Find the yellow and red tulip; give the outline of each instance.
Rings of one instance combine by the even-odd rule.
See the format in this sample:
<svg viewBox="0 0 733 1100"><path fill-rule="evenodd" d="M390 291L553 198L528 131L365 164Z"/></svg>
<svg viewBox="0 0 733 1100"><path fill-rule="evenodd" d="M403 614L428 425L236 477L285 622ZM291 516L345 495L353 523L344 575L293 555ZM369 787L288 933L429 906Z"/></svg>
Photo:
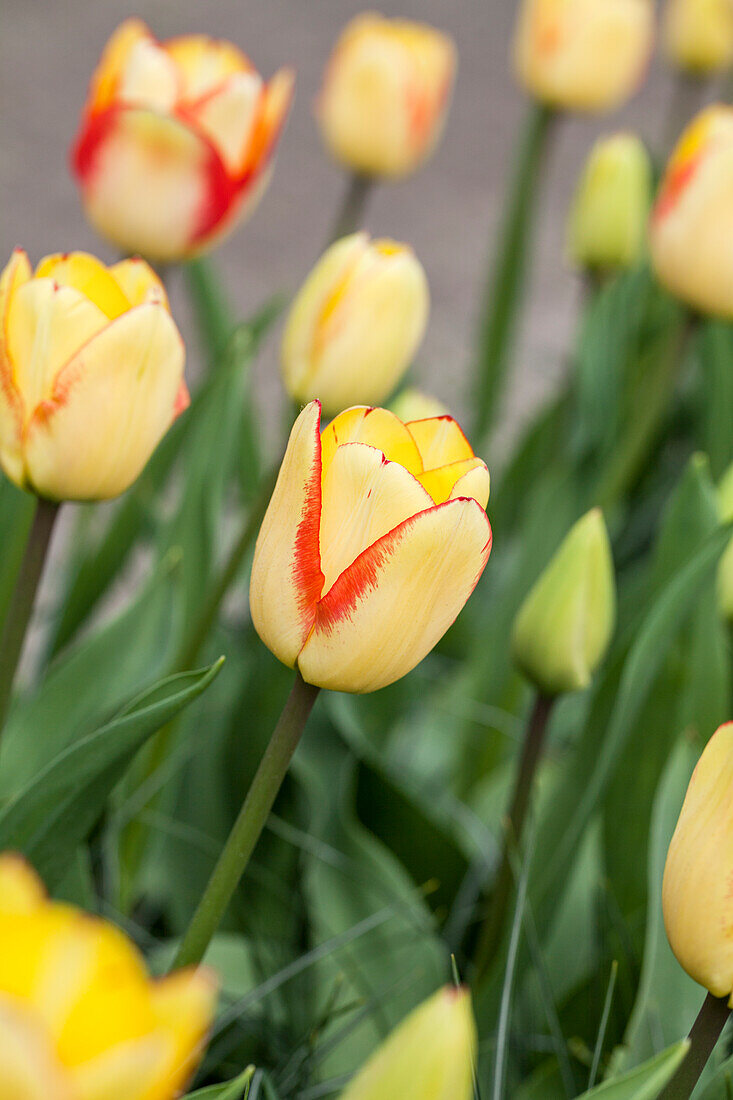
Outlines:
<svg viewBox="0 0 733 1100"><path fill-rule="evenodd" d="M101 235L126 252L140 253L158 261L177 261L205 250L255 206L267 183L272 159L292 96L293 76L289 70L281 70L266 84L246 56L234 45L201 35L185 36L158 43L143 23L134 18L123 23L111 37L93 77L81 125L72 153L72 166L80 186L87 216Z"/></svg>
<svg viewBox="0 0 733 1100"><path fill-rule="evenodd" d="M116 497L136 479L169 426L189 400L183 377L185 353L181 337L171 316L163 286L144 260L125 260L108 268L86 252L46 256L33 273L26 252L16 249L0 278L0 466L15 484L52 500L88 500Z"/></svg>
<svg viewBox="0 0 733 1100"><path fill-rule="evenodd" d="M669 161L652 214L650 226L650 251L655 274L665 287L691 306L707 314L733 320L733 221L730 212L733 207L733 107L714 105L703 110L684 131Z"/></svg>
<svg viewBox="0 0 733 1100"><path fill-rule="evenodd" d="M348 692L369 692L387 685L409 672L435 645L459 613L484 570L491 548L491 530L485 510L489 492L489 473L451 416L404 423L385 409L361 407L345 410L320 432L320 404L315 400L304 409L293 427L279 477L257 541L250 583L250 604L253 622L261 639L284 664L297 667L307 683Z"/></svg>
<svg viewBox="0 0 733 1100"><path fill-rule="evenodd" d="M425 272L410 247L388 240L370 240L366 233L356 233L332 244L313 269L295 298L285 329L281 355L285 387L293 399L301 404L318 397L329 416L355 403L379 403L389 396L409 366L426 328L430 297Z"/></svg>
<svg viewBox="0 0 733 1100"><path fill-rule="evenodd" d="M703 76L727 70L733 63L733 3L729 0L667 0L664 23L664 41L665 53L672 64L688 72Z"/></svg>
<svg viewBox="0 0 733 1100"><path fill-rule="evenodd" d="M731 812L731 791L733 787L733 723L727 723L718 729L706 746L692 776L668 852L663 879L663 912L668 939L678 961L687 973L716 997L730 996L733 991L733 913L731 909L731 877L733 873L733 816Z"/></svg>
<svg viewBox="0 0 733 1100"><path fill-rule="evenodd" d="M117 927L70 906L49 901L37 876L19 857L6 854L0 860L0 1095L15 1100L174 1100L186 1084L201 1057L215 1008L216 982L206 970L182 970L162 980L152 981L136 948Z"/></svg>
<svg viewBox="0 0 733 1100"><path fill-rule="evenodd" d="M653 45L654 16L652 0L522 0L514 45L515 68L520 82L533 97L555 108L586 112L604 112L618 107L636 91L643 78Z"/></svg>
<svg viewBox="0 0 733 1100"><path fill-rule="evenodd" d="M413 171L426 160L438 142L447 112L456 64L456 52L452 40L447 35L428 25L368 13L358 16L344 30L328 63L318 104L318 117L323 138L334 158L356 173L374 176L401 177Z"/></svg>

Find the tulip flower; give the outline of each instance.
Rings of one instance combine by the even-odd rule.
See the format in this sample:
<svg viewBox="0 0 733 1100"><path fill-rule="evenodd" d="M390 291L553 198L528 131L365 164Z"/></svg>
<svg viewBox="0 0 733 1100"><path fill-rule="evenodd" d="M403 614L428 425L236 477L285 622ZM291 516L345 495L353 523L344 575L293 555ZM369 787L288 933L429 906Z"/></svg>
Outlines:
<svg viewBox="0 0 733 1100"><path fill-rule="evenodd" d="M515 662L546 697L585 689L606 652L614 629L616 604L613 562L606 526L600 509L593 509L580 519L572 528L526 598L515 620L512 636L512 649Z"/></svg>
<svg viewBox="0 0 733 1100"><path fill-rule="evenodd" d="M0 857L0 1096L14 1100L175 1100L201 1058L205 1038L213 1017L216 992L212 976L204 970L183 970L157 982L149 978L138 950L124 934L111 924L70 906L49 901L38 878L19 857L6 854Z"/></svg>
<svg viewBox="0 0 733 1100"><path fill-rule="evenodd" d="M433 418L446 415L450 415L449 410L439 399L416 388L408 387L400 392L388 408L400 419L404 421Z"/></svg>
<svg viewBox="0 0 733 1100"><path fill-rule="evenodd" d="M296 666L307 684L350 692L369 692L387 685L409 672L435 645L462 609L485 567L491 548L491 530L485 511L489 493L489 475L452 417L441 417L404 423L387 410L359 407L344 411L320 433L320 404L315 400L302 411L293 428L279 476L256 546L249 590L252 619L260 638L285 665Z"/></svg>
<svg viewBox="0 0 733 1100"><path fill-rule="evenodd" d="M138 252L157 261L178 261L204 251L253 209L268 183L270 165L292 96L293 74L281 69L268 84L234 45L199 35L179 37L159 44L141 21L132 18L121 25L107 44L93 78L71 159L88 218L101 235L126 252Z"/></svg>
<svg viewBox="0 0 733 1100"><path fill-rule="evenodd" d="M733 63L733 3L729 0L667 0L664 21L664 46L666 55L672 64L694 75L706 76L727 70Z"/></svg>
<svg viewBox="0 0 733 1100"><path fill-rule="evenodd" d="M652 262L657 277L667 289L691 306L707 314L733 320L733 225L729 212L733 203L733 107L714 105L703 110L684 131L669 161L652 214L649 239Z"/></svg>
<svg viewBox="0 0 733 1100"><path fill-rule="evenodd" d="M414 1010L387 1038L357 1074L341 1095L340 1100L470 1100L473 1096L473 1067L476 1045L476 1029L468 990L446 986Z"/></svg>
<svg viewBox="0 0 733 1100"><path fill-rule="evenodd" d="M718 606L724 618L733 624L733 538L724 551L719 563L717 578ZM733 521L733 464L726 472L720 482L717 492L718 511L721 524Z"/></svg>
<svg viewBox="0 0 733 1100"><path fill-rule="evenodd" d="M663 879L663 912L668 939L676 957L685 971L716 997L729 997L733 989L733 917L730 894L733 865L733 817L731 813L731 792L733 788L733 723L727 723L718 729L706 746L692 776L668 852Z"/></svg>
<svg viewBox="0 0 733 1100"><path fill-rule="evenodd" d="M651 202L652 170L649 156L641 140L634 134L620 133L600 140L593 146L580 179L571 209L568 228L568 249L573 261L580 267L604 271L629 268L640 259L645 247L647 219Z"/></svg>
<svg viewBox="0 0 733 1100"><path fill-rule="evenodd" d="M429 306L429 294L425 272L410 248L389 240L370 241L366 233L356 233L332 244L313 269L296 297L286 325L282 348L282 365L285 388L295 401L303 404L318 396L330 416L355 403L377 403L389 396L409 366L425 332Z"/></svg>
<svg viewBox="0 0 733 1100"><path fill-rule="evenodd" d="M515 68L520 82L533 97L555 108L592 113L609 111L621 105L636 91L643 77L653 44L654 14L652 0L522 0L514 47Z"/></svg>
<svg viewBox="0 0 733 1100"><path fill-rule="evenodd" d="M429 26L368 13L358 16L346 27L336 45L327 67L317 109L319 123L324 142L336 160L357 173L370 176L403 177L418 168L434 149L442 131L451 92L456 62L455 46L448 36Z"/></svg>
<svg viewBox="0 0 733 1100"><path fill-rule="evenodd" d="M189 397L183 380L184 346L170 314L163 286L144 260L125 260L108 268L92 256L81 252L45 257L33 273L26 252L16 249L0 278L0 323L4 338L0 344L0 467L20 487L52 500L94 500L117 496L135 480L178 412L185 408Z"/></svg>

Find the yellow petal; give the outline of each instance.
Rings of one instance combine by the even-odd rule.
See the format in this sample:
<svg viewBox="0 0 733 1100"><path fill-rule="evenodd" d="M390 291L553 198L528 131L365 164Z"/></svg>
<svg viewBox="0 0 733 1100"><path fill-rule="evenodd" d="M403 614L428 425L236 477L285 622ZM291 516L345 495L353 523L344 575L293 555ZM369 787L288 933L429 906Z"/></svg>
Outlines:
<svg viewBox="0 0 733 1100"><path fill-rule="evenodd" d="M262 78L255 71L235 74L217 91L204 99L195 110L195 117L199 126L212 141L229 171L234 175L242 168L257 120L263 88Z"/></svg>
<svg viewBox="0 0 733 1100"><path fill-rule="evenodd" d="M346 410L334 418L322 434L322 461L324 473L328 468L337 447L347 443L358 442L365 443L380 450L388 460L397 462L415 475L423 469L418 447L411 433L401 421L388 410L364 406L357 406Z"/></svg>
<svg viewBox="0 0 733 1100"><path fill-rule="evenodd" d="M89 106L95 112L104 110L113 101L122 72L130 54L139 41L153 41L149 28L138 18L128 18L117 28L105 46L102 56L92 78L89 96Z"/></svg>
<svg viewBox="0 0 733 1100"><path fill-rule="evenodd" d="M118 281L107 267L92 255L84 252L48 255L39 264L35 272L35 278L49 278L61 286L69 286L77 290L97 306L107 318L112 319L127 311L131 304Z"/></svg>
<svg viewBox="0 0 733 1100"><path fill-rule="evenodd" d="M153 986L152 1003L160 1031L171 1040L166 1060L139 1100L167 1100L181 1091L190 1078L204 1053L207 1035L214 1015L217 995L217 983L212 973L206 969L190 970L176 972Z"/></svg>
<svg viewBox="0 0 733 1100"><path fill-rule="evenodd" d="M69 1076L73 1083L74 1100L146 1100L151 1096L151 1083L155 1081L161 1067L167 1064L173 1044L169 1036L156 1032L138 1039L120 1043L69 1071ZM162 1094L161 1100L170 1100L174 1094L172 1084L170 1089Z"/></svg>
<svg viewBox="0 0 733 1100"><path fill-rule="evenodd" d="M475 501L457 500L437 506L412 517L370 546L339 578L319 604L314 629L298 657L298 667L307 682L335 690L364 693L382 688L409 672L430 651L452 623L470 595L485 566L491 548L491 533L486 514Z"/></svg>
<svg viewBox="0 0 733 1100"><path fill-rule="evenodd" d="M418 446L425 471L436 469L443 466L472 459L474 455L471 447L457 422L451 416L442 416L411 422L406 425Z"/></svg>
<svg viewBox="0 0 733 1100"><path fill-rule="evenodd" d="M253 623L261 639L282 662L292 667L314 621L316 603L323 589L319 544L321 483L320 404L315 400L303 410L294 424L272 497L257 539L250 581L250 607Z"/></svg>
<svg viewBox="0 0 733 1100"><path fill-rule="evenodd" d="M153 39L142 38L134 42L128 53L116 89L116 99L120 102L161 112L170 111L174 106L179 92L179 79L176 67L168 55Z"/></svg>
<svg viewBox="0 0 733 1100"><path fill-rule="evenodd" d="M474 459L475 465L471 466L464 474L457 479L451 491L449 499L466 498L470 497L476 500L482 508L486 509L490 493L490 475L485 463L479 459Z"/></svg>
<svg viewBox="0 0 733 1100"><path fill-rule="evenodd" d="M174 62L182 78L183 98L190 101L196 100L222 85L228 79L238 73L252 71L252 65L248 58L232 43L222 40L217 40L205 35L189 35L172 38L161 46Z"/></svg>
<svg viewBox="0 0 733 1100"><path fill-rule="evenodd" d="M0 912L16 914L28 913L36 909L46 901L46 894L43 884L29 864L20 856L10 853L4 853L0 858Z"/></svg>
<svg viewBox="0 0 733 1100"><path fill-rule="evenodd" d="M9 357L7 345L7 319L10 302L16 290L31 278L32 272L27 255L22 249L15 249L0 278L0 463L8 476L17 484L23 485L22 433L24 422L24 411L23 400L16 383L13 365Z"/></svg>
<svg viewBox="0 0 733 1100"><path fill-rule="evenodd" d="M434 502L439 504L449 499L455 499L459 497L473 497L485 510L489 495L489 476L487 467L482 460L474 457L457 462L417 475L418 479L431 496Z"/></svg>
<svg viewBox="0 0 733 1100"><path fill-rule="evenodd" d="M77 1100L76 1095L72 1093L69 1082L52 1049L42 1027L32 1012L19 1002L0 994L0 1095L5 1100Z"/></svg>
<svg viewBox="0 0 733 1100"><path fill-rule="evenodd" d="M38 492L53 499L104 499L121 493L135 480L172 421L175 404L183 374L184 352L181 338L166 308L148 303L133 309L108 324L73 357L56 379L50 397L38 409L28 427L26 446L27 478Z"/></svg>
<svg viewBox="0 0 733 1100"><path fill-rule="evenodd" d="M325 578L323 593L327 592L340 574L369 546L410 516L432 506L433 501L414 476L398 463L386 461L381 451L360 443L351 443L338 447L324 475L320 532L321 565Z"/></svg>
<svg viewBox="0 0 733 1100"><path fill-rule="evenodd" d="M140 257L133 257L116 263L109 268L110 273L114 278L132 307L149 302L162 304L169 310L169 304L164 285L150 265Z"/></svg>

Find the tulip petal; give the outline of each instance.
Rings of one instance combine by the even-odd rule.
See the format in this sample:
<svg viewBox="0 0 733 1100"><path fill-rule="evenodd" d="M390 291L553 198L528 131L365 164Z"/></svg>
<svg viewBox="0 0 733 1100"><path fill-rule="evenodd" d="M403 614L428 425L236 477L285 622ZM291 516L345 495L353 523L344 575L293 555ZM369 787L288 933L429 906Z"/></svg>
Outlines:
<svg viewBox="0 0 733 1100"><path fill-rule="evenodd" d="M324 430L321 437L323 469L325 473L338 447L346 443L359 442L379 449L389 461L397 462L412 473L422 472L422 464L418 447L409 430L394 414L385 409L366 406L356 406L338 414Z"/></svg>
<svg viewBox="0 0 733 1100"><path fill-rule="evenodd" d="M441 416L423 420L411 421L406 425L415 440L421 455L424 470L427 471L458 462L465 461L474 457L473 451L458 423L450 416Z"/></svg>
<svg viewBox="0 0 733 1100"><path fill-rule="evenodd" d="M135 480L172 420L183 371L184 351L181 338L167 310L160 305L146 304L135 308L108 324L70 359L55 381L50 395L37 409L27 429L26 457L27 477L38 492L53 499L98 499L118 495Z"/></svg>
<svg viewBox="0 0 733 1100"><path fill-rule="evenodd" d="M156 1033L134 1040L118 1043L102 1054L87 1061L69 1072L73 1085L74 1100L120 1100L168 1100L173 1095L172 1090L152 1092L151 1084L159 1074L161 1066L167 1064L173 1044L168 1036Z"/></svg>
<svg viewBox="0 0 733 1100"><path fill-rule="evenodd" d="M457 616L475 586L487 562L491 546L491 531L486 514L474 500L455 500L434 507L408 519L369 547L339 578L318 605L314 628L298 657L298 668L307 681L330 689L361 693L384 687L409 672L430 651Z"/></svg>
<svg viewBox="0 0 733 1100"><path fill-rule="evenodd" d="M24 421L24 403L16 382L13 365L8 355L7 322L10 302L17 288L28 282L32 275L32 270L26 253L21 249L15 249L0 278L0 464L16 484L23 484L22 436Z"/></svg>
<svg viewBox="0 0 733 1100"><path fill-rule="evenodd" d="M16 1100L72 1100L72 1094L68 1081L54 1054L47 1035L38 1018L15 1000L0 994L0 1080L3 1096ZM78 1100L74 1093L73 1100Z"/></svg>
<svg viewBox="0 0 733 1100"><path fill-rule="evenodd" d="M449 499L466 498L470 497L476 500L482 508L486 509L490 493L490 474L486 465L481 459L473 459L473 465L469 464L469 469L457 479L450 493Z"/></svg>
<svg viewBox="0 0 733 1100"><path fill-rule="evenodd" d="M387 461L381 451L361 443L349 443L338 448L323 476L320 534L322 557L321 565L325 578L323 592L327 592L341 573L368 547L405 520L433 505L432 499L416 478L398 463Z"/></svg>
<svg viewBox="0 0 733 1100"><path fill-rule="evenodd" d="M246 55L237 47L228 41L214 39L205 35L186 35L169 40L161 45L183 75L183 98L189 102L197 100L218 88L231 77L238 73L251 71L253 67Z"/></svg>
<svg viewBox="0 0 733 1100"><path fill-rule="evenodd" d="M217 996L217 983L211 971L200 968L178 971L159 982L153 987L152 996L153 1009L162 1032L171 1039L166 1060L159 1070L150 1087L150 1093L145 1094L146 1100L166 1100L171 1094L177 1095L189 1079L204 1053L206 1037L213 1019Z"/></svg>
<svg viewBox="0 0 733 1100"><path fill-rule="evenodd" d="M108 319L112 319L129 310L131 303L118 281L107 267L92 255L83 252L64 254L59 253L47 256L38 265L35 272L35 278L49 278L59 285L72 287L77 290L99 308Z"/></svg>
<svg viewBox="0 0 733 1100"><path fill-rule="evenodd" d="M140 257L131 257L112 266L108 269L133 307L148 302L161 304L170 309L164 285L150 265Z"/></svg>
<svg viewBox="0 0 733 1100"><path fill-rule="evenodd" d="M482 460L475 457L434 469L418 475L418 479L428 492L436 504L459 497L473 497L485 509L488 499L489 482L488 471ZM453 491L460 480L462 487L460 491ZM469 491L472 485L476 487L476 492ZM467 480L470 474L474 475L473 480Z"/></svg>
<svg viewBox="0 0 733 1100"><path fill-rule="evenodd" d="M0 858L0 913L30 913L46 901L46 894L42 883L31 867L22 857L6 852Z"/></svg>
<svg viewBox="0 0 733 1100"><path fill-rule="evenodd" d="M274 491L257 539L250 581L250 607L253 623L261 639L282 662L292 667L314 621L316 604L322 592L324 580L320 562L319 533L321 502L321 471L320 404L314 400L303 410L294 424Z"/></svg>
<svg viewBox="0 0 733 1100"><path fill-rule="evenodd" d="M153 39L140 39L131 46L118 82L117 95L119 101L137 107L145 107L155 111L166 112L172 109L177 100L179 89L179 80L176 67L166 52Z"/></svg>
<svg viewBox="0 0 733 1100"><path fill-rule="evenodd" d="M235 176L241 170L247 157L248 149L257 120L263 89L263 81L257 72L236 73L217 91L203 100L195 109L195 118L198 125L216 147L228 170Z"/></svg>
<svg viewBox="0 0 733 1100"><path fill-rule="evenodd" d="M107 43L91 81L89 100L89 108L94 112L102 111L112 102L125 66L134 47L141 41L154 41L148 27L138 18L128 18L116 29Z"/></svg>

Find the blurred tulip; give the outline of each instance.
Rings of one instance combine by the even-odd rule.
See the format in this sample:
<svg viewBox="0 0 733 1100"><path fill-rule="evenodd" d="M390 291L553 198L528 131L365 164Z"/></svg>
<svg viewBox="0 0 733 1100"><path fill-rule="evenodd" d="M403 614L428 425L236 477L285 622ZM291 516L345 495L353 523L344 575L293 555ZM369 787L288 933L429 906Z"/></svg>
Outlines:
<svg viewBox="0 0 733 1100"><path fill-rule="evenodd" d="M690 305L705 313L733 320L733 221L730 212L733 207L733 107L714 105L703 110L684 131L668 164L652 214L650 226L650 251L655 274L665 287Z"/></svg>
<svg viewBox="0 0 733 1100"><path fill-rule="evenodd" d="M0 860L0 1095L8 1100L175 1100L201 1058L205 1038L213 1017L216 996L215 983L207 970L183 970L157 982L148 977L142 957L129 939L113 925L70 906L49 901L38 878L20 858L6 853Z"/></svg>
<svg viewBox="0 0 733 1100"><path fill-rule="evenodd" d="M132 18L121 25L108 43L93 77L72 159L88 218L101 235L126 252L137 252L159 261L178 261L204 251L253 208L267 185L272 159L292 96L293 73L281 69L267 85L236 46L200 35L179 37L159 44L141 21Z"/></svg>
<svg viewBox="0 0 733 1100"><path fill-rule="evenodd" d="M667 56L672 64L686 71L703 76L727 70L733 63L733 0L667 0L664 23L664 45Z"/></svg>
<svg viewBox="0 0 733 1100"><path fill-rule="evenodd" d="M652 0L522 0L514 47L515 66L520 82L532 96L553 107L575 111L604 112L618 107L636 91L643 78L653 45L654 15Z"/></svg>
<svg viewBox="0 0 733 1100"><path fill-rule="evenodd" d="M607 649L615 626L616 599L613 563L606 526L601 509L592 509L574 525L526 598L515 620L512 636L512 651L516 663L541 692L550 697L587 688Z"/></svg>
<svg viewBox="0 0 733 1100"><path fill-rule="evenodd" d="M331 244L308 277L294 300L285 330L282 348L283 377L286 388L293 400L304 403L318 397L330 416L355 403L377 403L389 396L409 366L425 332L429 306L429 294L424 270L409 247L387 240L370 241L367 233L358 233Z"/></svg>
<svg viewBox="0 0 733 1100"><path fill-rule="evenodd" d="M399 393L389 406L391 412L404 422L450 415L449 409L438 399L415 388L406 388Z"/></svg>
<svg viewBox="0 0 733 1100"><path fill-rule="evenodd" d="M727 621L733 623L733 539L731 539L719 562L717 579L718 603L721 613ZM728 523L733 521L733 465L731 465L723 476L718 487L717 495L719 516L721 523Z"/></svg>
<svg viewBox="0 0 733 1100"><path fill-rule="evenodd" d="M349 692L369 692L387 685L409 672L435 645L459 613L484 570L491 548L491 531L485 511L489 493L489 470L475 455L456 422L450 416L404 423L385 409L358 407L344 411L320 433L320 402L314 401L305 408L294 425L272 499L257 540L250 585L250 605L253 622L261 639L284 664L298 667L303 679L312 685Z"/></svg>
<svg viewBox="0 0 733 1100"><path fill-rule="evenodd" d="M587 160L575 194L568 225L568 248L572 259L579 267L605 271L629 268L637 262L645 250L647 221L651 203L652 169L649 156L642 141L634 134L620 133L596 142Z"/></svg>
<svg viewBox="0 0 733 1100"><path fill-rule="evenodd" d="M731 910L731 877L733 873L733 816L731 812L731 792L733 788L733 722L720 727L706 746L692 776L668 852L663 879L663 912L668 939L676 957L685 971L716 997L729 996L733 989L733 914Z"/></svg>
<svg viewBox="0 0 733 1100"><path fill-rule="evenodd" d="M185 354L182 340L170 314L164 287L144 260L125 260L108 268L92 256L81 252L45 257L33 273L26 252L16 249L0 278L0 326L6 337L0 344L0 466L15 484L54 501L112 498L125 490L137 477L179 411L189 402L183 372Z"/></svg>
<svg viewBox="0 0 733 1100"><path fill-rule="evenodd" d="M323 139L335 159L358 174L401 178L419 167L434 149L440 137L448 107L456 63L455 45L448 36L430 26L368 13L358 16L346 27L336 45L327 67L317 109Z"/></svg>
<svg viewBox="0 0 733 1100"><path fill-rule="evenodd" d="M473 1096L473 1065L476 1047L476 1029L468 990L446 986L419 1006L393 1031L356 1075L341 1096L339 1100L470 1100Z"/></svg>

